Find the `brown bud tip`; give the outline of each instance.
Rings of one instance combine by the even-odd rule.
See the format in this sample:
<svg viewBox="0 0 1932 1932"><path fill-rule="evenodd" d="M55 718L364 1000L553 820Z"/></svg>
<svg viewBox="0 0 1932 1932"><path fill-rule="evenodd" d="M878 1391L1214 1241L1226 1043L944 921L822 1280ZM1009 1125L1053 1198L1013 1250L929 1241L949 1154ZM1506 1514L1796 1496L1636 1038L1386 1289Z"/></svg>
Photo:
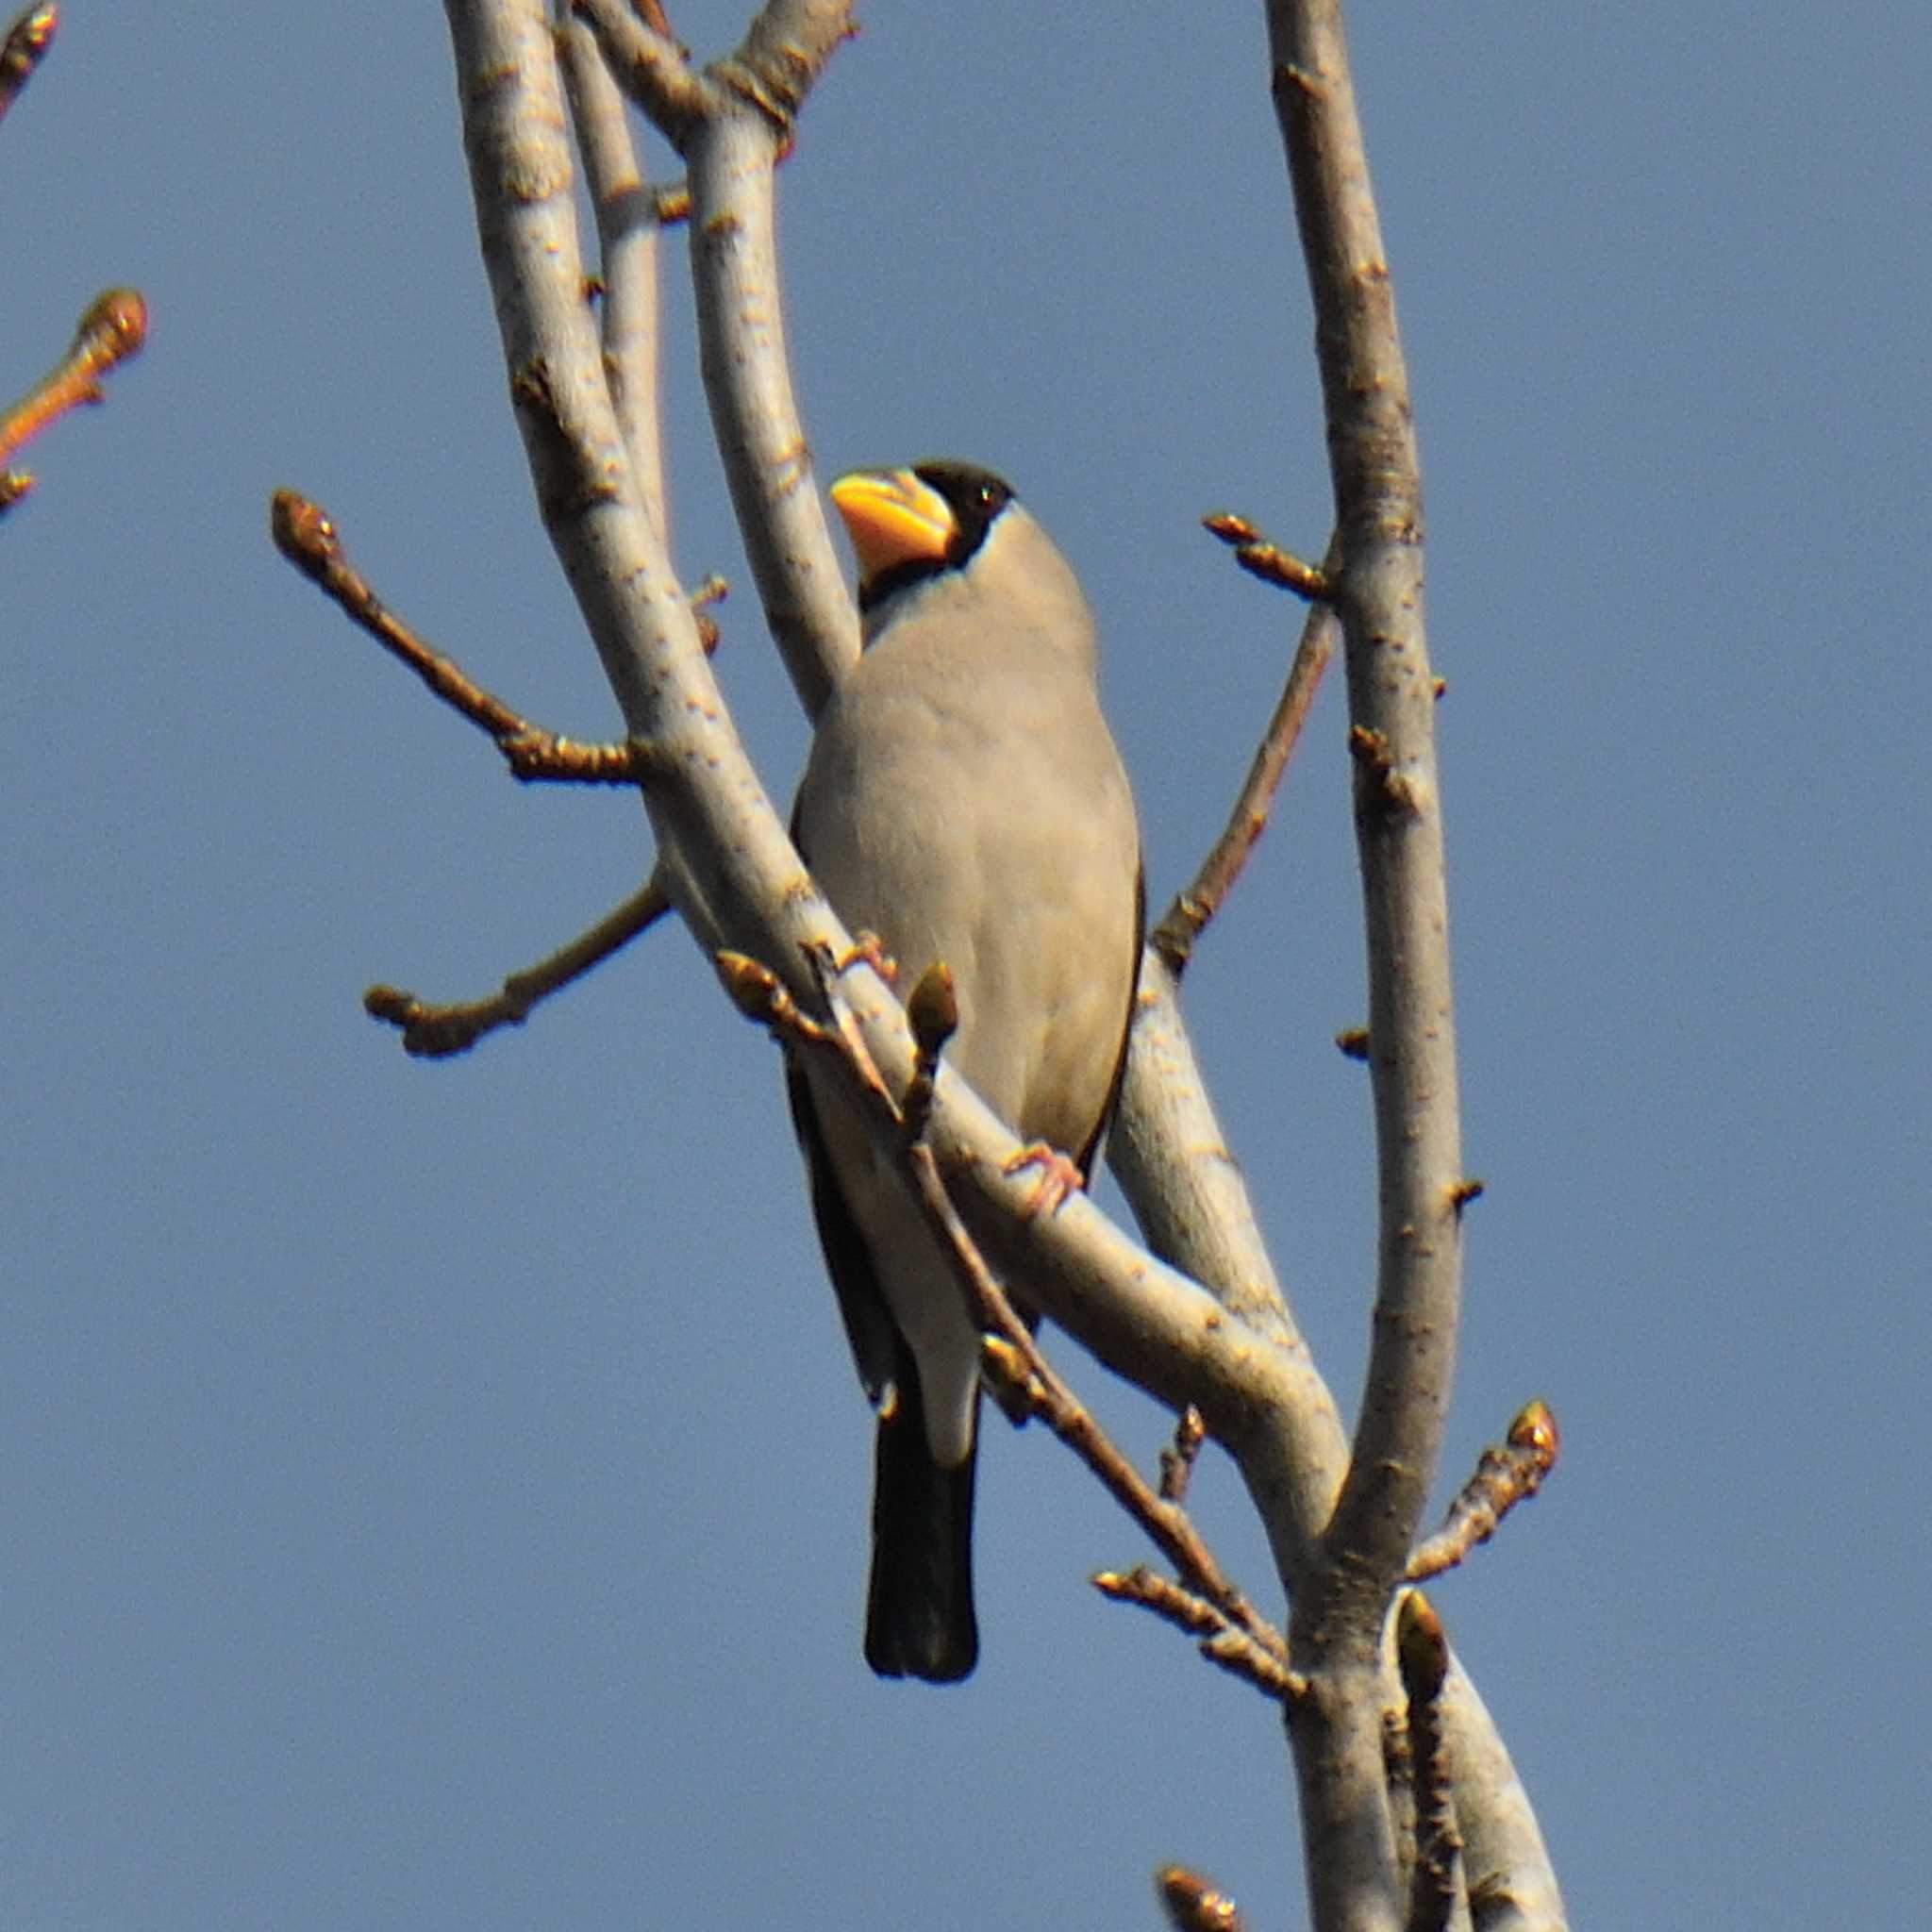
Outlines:
<svg viewBox="0 0 1932 1932"><path fill-rule="evenodd" d="M363 1009L372 1017L397 1026L408 1026L413 1018L418 1005L415 996L402 990L384 984L375 984L366 989L362 996Z"/></svg>
<svg viewBox="0 0 1932 1932"><path fill-rule="evenodd" d="M1557 1424L1553 1412L1541 1399L1534 1399L1525 1405L1512 1421L1507 1435L1507 1441L1512 1447L1531 1452L1545 1471L1554 1466L1559 1454L1560 1437Z"/></svg>
<svg viewBox="0 0 1932 1932"><path fill-rule="evenodd" d="M278 489L271 494L271 531L274 541L286 558L312 578L320 578L340 560L341 549L336 529L329 516L319 505L290 490Z"/></svg>
<svg viewBox="0 0 1932 1932"><path fill-rule="evenodd" d="M1335 1037L1335 1044L1345 1057L1364 1062L1370 1058L1371 1041L1368 1029L1360 1027L1351 1027L1340 1031Z"/></svg>
<svg viewBox="0 0 1932 1932"><path fill-rule="evenodd" d="M147 303L136 289L115 286L98 294L82 315L76 327L75 345L92 354L95 360L104 367L125 358L142 347L148 329Z"/></svg>
<svg viewBox="0 0 1932 1932"><path fill-rule="evenodd" d="M725 950L714 955L714 964L727 993L743 1016L753 1019L770 1019L782 990L776 976L761 963L742 953Z"/></svg>
<svg viewBox="0 0 1932 1932"><path fill-rule="evenodd" d="M1242 1922L1234 1901L1219 1891L1203 1876L1176 1864L1160 1868L1155 1874L1156 1887L1171 1924L1179 1932L1239 1932Z"/></svg>
<svg viewBox="0 0 1932 1932"><path fill-rule="evenodd" d="M29 60L35 60L42 57L53 41L58 23L58 8L51 3L30 8L16 20L6 37L6 51Z"/></svg>
<svg viewBox="0 0 1932 1932"><path fill-rule="evenodd" d="M1262 541L1258 528L1241 515L1229 511L1216 511L1206 514L1201 520L1204 527L1225 543L1236 546Z"/></svg>
<svg viewBox="0 0 1932 1932"><path fill-rule="evenodd" d="M1458 1211L1467 1205L1481 1197L1485 1191L1485 1182L1473 1176L1464 1178L1450 1190L1452 1204Z"/></svg>
<svg viewBox="0 0 1932 1932"><path fill-rule="evenodd" d="M32 491L35 479L29 473L6 470L0 472L0 515L4 513Z"/></svg>
<svg viewBox="0 0 1932 1932"><path fill-rule="evenodd" d="M1448 1644L1441 1622L1423 1592L1412 1589L1405 1594L1398 1615L1396 1637L1398 1662L1409 1695L1432 1698L1440 1695L1448 1667Z"/></svg>
<svg viewBox="0 0 1932 1932"><path fill-rule="evenodd" d="M944 959L936 959L924 970L907 999L907 1012L920 1056L928 1060L936 1058L959 1024L959 1011L955 979Z"/></svg>

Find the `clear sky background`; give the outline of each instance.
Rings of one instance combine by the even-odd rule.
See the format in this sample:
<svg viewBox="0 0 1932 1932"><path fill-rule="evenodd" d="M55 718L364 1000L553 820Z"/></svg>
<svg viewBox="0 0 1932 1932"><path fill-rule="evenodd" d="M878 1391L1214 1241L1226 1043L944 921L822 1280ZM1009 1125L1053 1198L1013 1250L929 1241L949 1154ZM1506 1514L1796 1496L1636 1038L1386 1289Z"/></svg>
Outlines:
<svg viewBox="0 0 1932 1932"><path fill-rule="evenodd" d="M26 1932L322 1928L1152 1926L1155 1863L1197 1862L1274 1929L1304 1924L1290 1774L1270 1708L1082 1578L1143 1554L1136 1533L1048 1438L991 1425L980 1487L981 1669L960 1690L876 1684L859 1661L871 1430L817 1257L770 1043L732 1014L675 927L462 1062L413 1064L357 1004L377 977L439 996L481 992L634 888L649 858L634 801L529 791L275 558L264 524L275 484L319 497L386 598L543 723L594 738L616 715L534 515L478 261L440 8L72 2L53 57L0 131L0 390L45 367L96 288L131 280L153 305L149 350L30 454L42 487L0 527L0 1918ZM1556 1407L1565 1458L1545 1492L1436 1597L1535 1797L1579 1925L1921 1924L1927 1779L1928 928L1926 630L1932 50L1919 6L1355 7L1357 71L1424 448L1470 1166L1490 1187L1469 1222L1465 1346L1440 1498L1528 1395ZM1317 384L1257 8L1042 7L871 7L811 103L781 211L798 376L822 471L954 451L1008 472L1079 568L1102 618L1105 693L1141 799L1158 905L1214 835L1284 671L1299 611L1240 575L1193 520L1230 505L1312 554L1329 521ZM1367 1330L1373 1194L1364 1074L1330 1043L1363 1009L1339 684L1324 693L1269 839L1187 982L1199 1047L1310 1340L1351 1413ZM790 794L804 729L759 625L696 391L682 242L670 246L668 390L679 567L733 577L719 673L775 792ZM1206 1460L1199 1511L1236 1573L1274 1602L1228 1465ZM1063 1344L1059 1354L1148 1467L1163 1421ZM736 38L737 6L686 4L677 24L707 53Z"/></svg>

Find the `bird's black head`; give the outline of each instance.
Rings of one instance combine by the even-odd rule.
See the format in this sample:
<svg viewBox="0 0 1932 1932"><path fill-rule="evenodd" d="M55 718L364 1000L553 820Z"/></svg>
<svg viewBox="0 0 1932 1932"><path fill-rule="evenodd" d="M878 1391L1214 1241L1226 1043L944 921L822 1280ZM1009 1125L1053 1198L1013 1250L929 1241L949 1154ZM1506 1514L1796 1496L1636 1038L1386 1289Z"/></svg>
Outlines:
<svg viewBox="0 0 1932 1932"><path fill-rule="evenodd" d="M947 458L934 458L914 465L913 474L944 499L952 512L956 532L948 544L941 567L959 568L977 553L993 521L1015 495L1010 486L995 473L976 465Z"/></svg>

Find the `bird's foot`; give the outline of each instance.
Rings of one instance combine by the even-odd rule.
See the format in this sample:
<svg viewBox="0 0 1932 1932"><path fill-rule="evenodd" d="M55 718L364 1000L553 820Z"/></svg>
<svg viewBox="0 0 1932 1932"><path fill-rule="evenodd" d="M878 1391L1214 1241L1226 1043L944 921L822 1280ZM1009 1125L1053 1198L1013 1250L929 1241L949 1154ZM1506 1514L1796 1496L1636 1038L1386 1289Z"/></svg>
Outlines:
<svg viewBox="0 0 1932 1932"><path fill-rule="evenodd" d="M1085 1188L1085 1178L1076 1163L1062 1152L1041 1141L1027 1145L1005 1163L1002 1172L1010 1176L1031 1167L1040 1170L1039 1177L1022 1211L1023 1218L1030 1221L1041 1213L1054 1214L1069 1195Z"/></svg>
<svg viewBox="0 0 1932 1932"><path fill-rule="evenodd" d="M870 966L888 986L894 985L898 975L897 962L885 950L882 942L876 934L866 929L854 934L854 942L850 950L835 960L835 971L841 975L856 964L862 962Z"/></svg>

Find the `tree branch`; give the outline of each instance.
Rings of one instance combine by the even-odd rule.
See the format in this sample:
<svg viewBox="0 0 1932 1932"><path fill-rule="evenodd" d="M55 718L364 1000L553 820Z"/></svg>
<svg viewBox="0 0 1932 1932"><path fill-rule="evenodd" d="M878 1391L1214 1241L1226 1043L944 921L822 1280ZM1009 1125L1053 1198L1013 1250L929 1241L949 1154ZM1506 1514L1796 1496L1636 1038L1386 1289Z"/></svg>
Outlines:
<svg viewBox="0 0 1932 1932"><path fill-rule="evenodd" d="M559 0L558 40L571 114L598 236L602 344L607 380L644 506L655 513L668 548L670 525L660 429L658 235L663 223L658 204L644 182L620 93L591 28L570 15L568 0Z"/></svg>
<svg viewBox="0 0 1932 1932"><path fill-rule="evenodd" d="M1339 0L1267 0L1273 85L1312 298L1336 504L1339 564L1324 573L1344 634L1356 771L1356 817L1364 897L1380 1226L1371 1357L1347 1474L1310 1583L1296 1598L1291 1638L1313 1690L1291 1712L1316 1925L1395 1926L1406 1909L1380 1773L1380 1635L1392 1588L1404 1571L1438 1457L1454 1362L1463 1199L1441 824L1432 731L1435 689L1423 637L1420 470L1391 289L1348 70ZM1521 1890L1562 1916L1541 1841L1507 1798L1516 1784L1491 1731L1460 1763L1482 1760L1491 1784L1471 1793L1473 1810L1496 1803L1498 1847L1524 1859ZM1480 1712L1474 1699L1445 1707L1447 1722Z"/></svg>
<svg viewBox="0 0 1932 1932"><path fill-rule="evenodd" d="M1264 1515L1278 1566L1298 1591L1317 1548L1343 1641L1324 1637L1324 1675L1293 1719L1311 1852L1334 1823L1339 1862L1315 1885L1318 1926L1391 1924L1402 1907L1380 1778L1380 1686L1373 1645L1358 1647L1364 1603L1377 1626L1391 1577L1341 1589L1333 1558L1357 1540L1317 1541L1341 1478L1343 1441L1332 1401L1293 1332L1179 1026L1171 975L1151 954L1116 1158L1152 1240L1213 1283L1228 1307L1136 1247L1084 1196L1028 1224L1022 1215L1032 1187L1006 1168L1018 1144L947 1068L935 1080L929 1144L970 1230L1004 1271L1024 1275L1030 1297L1104 1362L1177 1409L1191 1401L1236 1457ZM764 961L800 1003L818 999L810 958L849 955L850 939L813 890L743 755L642 502L599 375L596 342L585 321L558 94L539 0L448 0L481 237L541 508L620 702L676 904L708 954L733 947ZM699 304L711 304L706 375L748 543L766 545L759 590L808 708L856 651L857 623L829 556L759 535L793 518L825 531L785 375L774 273L741 258L748 234L768 251L771 164L782 139L773 117L795 107L798 75L781 63L718 122L683 129L696 210ZM1515 1781L1479 1704L1451 1672L1444 1721L1473 1725L1478 1750L1456 1737L1458 1773L1494 1787L1493 1870L1513 1878L1535 1836L1507 1800ZM887 1090L903 1095L916 1070L903 1008L861 964L841 976L841 998ZM1390 749L1386 778L1361 787L1366 839L1397 845L1408 834L1389 807L1432 821L1432 771L1413 765L1406 717L1378 740ZM1399 1271L1384 1313L1419 1319L1441 1275ZM1373 574L1339 595L1353 650L1386 585ZM762 365L780 386L783 410L767 410L745 366ZM1432 1443L1446 1386L1423 1391ZM1386 1525L1361 1545L1382 1566ZM1157 1163L1174 1156L1172 1205ZM1358 522L1339 518L1345 549L1359 539ZM1398 1486L1422 1491L1427 1478L1403 1470ZM799 10L843 23L843 6ZM1412 1517L1393 1558L1391 1576L1406 1559ZM1338 1884L1339 1873L1368 1874L1367 1887ZM1387 958L1388 933L1372 938L1372 957ZM1376 1024L1378 1045L1409 1038ZM1474 1870L1478 1833L1464 1814Z"/></svg>

